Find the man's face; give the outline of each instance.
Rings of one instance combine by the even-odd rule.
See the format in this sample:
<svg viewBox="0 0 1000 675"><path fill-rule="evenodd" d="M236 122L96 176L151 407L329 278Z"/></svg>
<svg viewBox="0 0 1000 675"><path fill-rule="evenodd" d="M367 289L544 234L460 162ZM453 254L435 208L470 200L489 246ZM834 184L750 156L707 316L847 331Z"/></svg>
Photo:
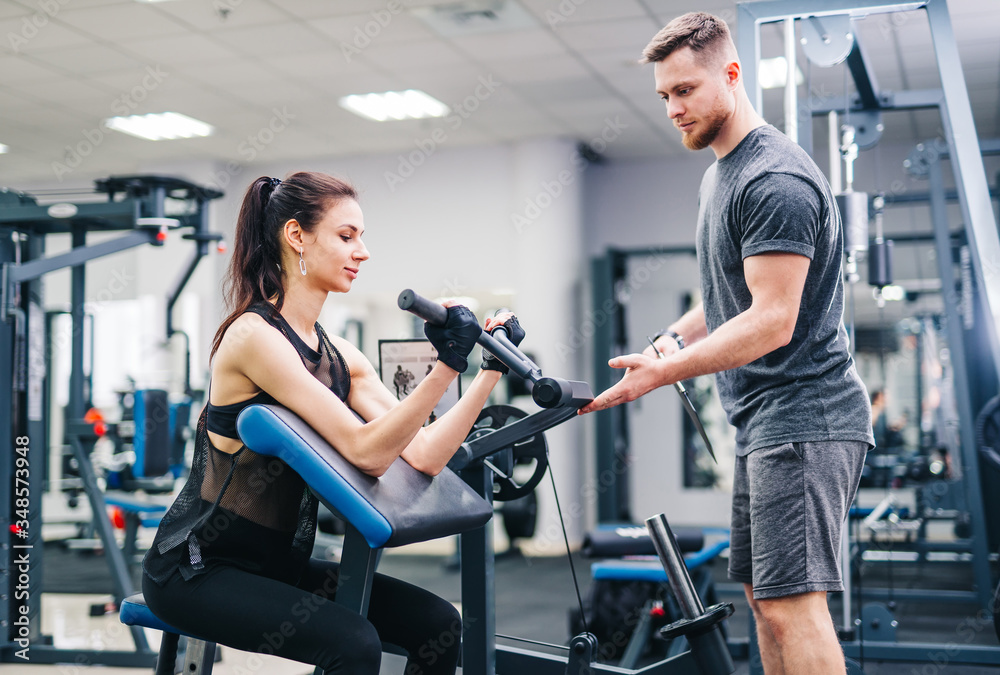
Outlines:
<svg viewBox="0 0 1000 675"><path fill-rule="evenodd" d="M665 100L668 115L682 134L682 142L688 149L699 150L711 145L718 136L733 110L733 100L730 89L727 85L726 66L703 54L696 53L688 47L682 47L655 64L654 73L657 93Z"/></svg>

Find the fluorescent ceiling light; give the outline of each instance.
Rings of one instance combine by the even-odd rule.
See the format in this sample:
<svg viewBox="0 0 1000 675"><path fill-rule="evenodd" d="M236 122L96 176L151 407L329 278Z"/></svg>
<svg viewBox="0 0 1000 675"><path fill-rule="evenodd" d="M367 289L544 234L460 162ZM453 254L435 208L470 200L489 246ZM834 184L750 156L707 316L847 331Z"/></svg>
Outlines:
<svg viewBox="0 0 1000 675"><path fill-rule="evenodd" d="M785 87L787 79L787 62L784 56L761 59L759 63L758 76L758 80L762 89L769 89ZM795 82L797 86L804 82L804 76L801 70L796 65L796 71Z"/></svg>
<svg viewBox="0 0 1000 675"><path fill-rule="evenodd" d="M166 112L124 117L112 117L104 121L105 127L145 139L157 141L209 136L214 132L214 128L206 123L179 113L171 112Z"/></svg>
<svg viewBox="0 0 1000 675"><path fill-rule="evenodd" d="M8 152L9 151L9 147L8 146L4 144L0 144L0 154L3 154Z"/></svg>
<svg viewBox="0 0 1000 675"><path fill-rule="evenodd" d="M409 89L401 92L372 93L360 95L351 95L340 98L339 104L344 108L360 116L377 121L420 119L431 117L444 117L450 113L450 109L443 103L421 91Z"/></svg>

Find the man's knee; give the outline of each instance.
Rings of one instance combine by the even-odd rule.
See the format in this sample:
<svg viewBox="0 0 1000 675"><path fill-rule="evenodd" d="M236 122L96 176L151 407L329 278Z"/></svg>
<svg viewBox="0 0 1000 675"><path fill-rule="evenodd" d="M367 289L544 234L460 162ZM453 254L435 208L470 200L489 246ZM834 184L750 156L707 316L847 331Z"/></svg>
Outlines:
<svg viewBox="0 0 1000 675"><path fill-rule="evenodd" d="M796 614L796 603L788 597L776 598L760 599L755 601L756 607L756 612L771 624L774 623L784 623L790 620L793 620Z"/></svg>
<svg viewBox="0 0 1000 675"><path fill-rule="evenodd" d="M831 620L826 602L825 593L819 592L813 592L775 598L759 599L755 601L755 615L764 619L775 634L783 633L788 627L810 625Z"/></svg>

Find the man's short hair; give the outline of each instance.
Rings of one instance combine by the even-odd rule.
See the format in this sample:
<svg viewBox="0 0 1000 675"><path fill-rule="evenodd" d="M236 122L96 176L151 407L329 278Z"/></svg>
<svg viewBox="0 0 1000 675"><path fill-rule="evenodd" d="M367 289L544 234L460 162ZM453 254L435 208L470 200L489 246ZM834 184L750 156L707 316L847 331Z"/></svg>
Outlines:
<svg viewBox="0 0 1000 675"><path fill-rule="evenodd" d="M720 18L704 12L690 12L674 19L658 32L644 50L640 63L653 63L661 61L680 48L688 47L697 53L704 53L712 58L730 53L735 55L735 48L727 24Z"/></svg>

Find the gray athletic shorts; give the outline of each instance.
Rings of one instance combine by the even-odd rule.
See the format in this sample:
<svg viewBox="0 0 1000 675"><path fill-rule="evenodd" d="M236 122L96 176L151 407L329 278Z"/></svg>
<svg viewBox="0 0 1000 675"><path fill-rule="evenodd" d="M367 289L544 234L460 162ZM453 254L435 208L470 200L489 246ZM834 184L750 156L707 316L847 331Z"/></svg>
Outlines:
<svg viewBox="0 0 1000 675"><path fill-rule="evenodd" d="M730 580L752 585L755 599L774 598L816 591L843 591L840 567L841 530L857 488L868 447L868 443L849 441L789 443L757 449L736 459L733 493L729 573Z"/></svg>

